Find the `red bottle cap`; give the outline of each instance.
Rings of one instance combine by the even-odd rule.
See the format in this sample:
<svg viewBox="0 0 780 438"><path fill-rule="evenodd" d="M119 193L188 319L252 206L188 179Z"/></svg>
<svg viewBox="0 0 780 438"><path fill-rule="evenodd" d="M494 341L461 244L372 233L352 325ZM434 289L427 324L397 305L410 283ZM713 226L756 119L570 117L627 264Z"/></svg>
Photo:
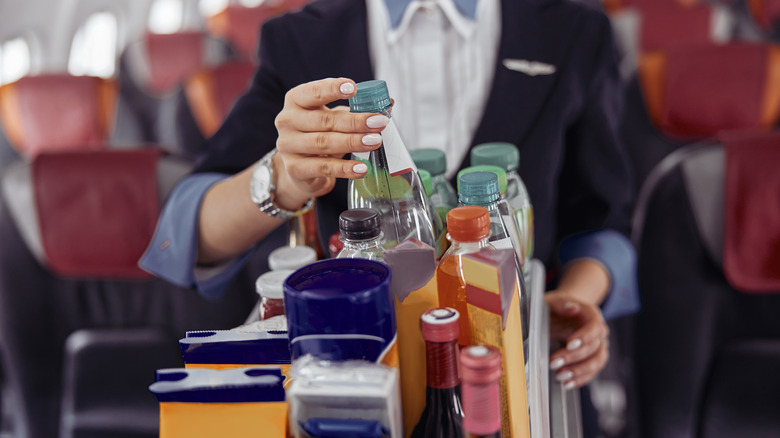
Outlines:
<svg viewBox="0 0 780 438"><path fill-rule="evenodd" d="M459 314L455 309L449 308L434 308L424 313L421 318L421 326L422 336L425 341L440 343L455 341L459 335Z"/></svg>
<svg viewBox="0 0 780 438"><path fill-rule="evenodd" d="M490 219L488 211L485 207L479 206L460 206L449 211L447 215L447 230L454 241L471 242L482 240L490 235Z"/></svg>
<svg viewBox="0 0 780 438"><path fill-rule="evenodd" d="M502 374L502 359L500 351L493 347L482 345L474 345L463 348L460 354L461 370L461 378L463 383L482 385L497 382L500 378Z"/></svg>

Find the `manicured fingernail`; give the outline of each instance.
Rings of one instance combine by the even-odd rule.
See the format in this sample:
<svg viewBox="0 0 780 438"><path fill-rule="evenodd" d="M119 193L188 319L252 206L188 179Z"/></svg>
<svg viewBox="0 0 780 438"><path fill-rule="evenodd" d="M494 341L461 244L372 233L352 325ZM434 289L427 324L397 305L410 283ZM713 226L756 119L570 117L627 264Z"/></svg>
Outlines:
<svg viewBox="0 0 780 438"><path fill-rule="evenodd" d="M574 380L566 382L563 386L564 391L565 390L569 390L574 389L576 384Z"/></svg>
<svg viewBox="0 0 780 438"><path fill-rule="evenodd" d="M368 134L362 137L362 143L367 146L373 146L381 143L382 139L381 135L379 134Z"/></svg>
<svg viewBox="0 0 780 438"><path fill-rule="evenodd" d="M351 94L354 90L355 89L354 85L350 82L346 82L342 84L341 84L339 88L341 93L345 94L346 95Z"/></svg>
<svg viewBox="0 0 780 438"><path fill-rule="evenodd" d="M554 371L557 370L563 366L565 362L563 358L557 358L550 363L550 369Z"/></svg>
<svg viewBox="0 0 780 438"><path fill-rule="evenodd" d="M566 310L572 310L576 308L577 306L577 304L573 302L567 302L563 305L563 309Z"/></svg>
<svg viewBox="0 0 780 438"><path fill-rule="evenodd" d="M372 128L378 128L385 127L389 122L389 118L383 115L375 115L366 119L366 123L367 127Z"/></svg>
<svg viewBox="0 0 780 438"><path fill-rule="evenodd" d="M556 374L556 380L563 382L569 380L573 377L573 372L569 370L566 370Z"/></svg>
<svg viewBox="0 0 780 438"><path fill-rule="evenodd" d="M582 345L582 341L579 339L574 339L568 343L566 348L569 350L574 350L578 348Z"/></svg>
<svg viewBox="0 0 780 438"><path fill-rule="evenodd" d="M353 166L353 171L356 173L366 173L368 169L367 165L364 163L358 163Z"/></svg>

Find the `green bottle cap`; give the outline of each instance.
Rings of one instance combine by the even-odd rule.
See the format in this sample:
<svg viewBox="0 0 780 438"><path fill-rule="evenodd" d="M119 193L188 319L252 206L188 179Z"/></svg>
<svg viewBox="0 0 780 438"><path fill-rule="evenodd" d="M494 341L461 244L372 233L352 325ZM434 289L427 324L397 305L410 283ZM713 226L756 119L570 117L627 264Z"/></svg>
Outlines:
<svg viewBox="0 0 780 438"><path fill-rule="evenodd" d="M430 172L424 169L420 168L419 167L418 172L426 194L427 196L431 196L433 190L432 177Z"/></svg>
<svg viewBox="0 0 780 438"><path fill-rule="evenodd" d="M460 177L465 174L475 172L491 172L496 174L498 181L498 185L500 194L505 194L507 190L507 179L506 172L500 167L492 165L479 165L477 166L472 166L465 168L458 172L458 179L457 177L458 189L456 190L460 191Z"/></svg>
<svg viewBox="0 0 780 438"><path fill-rule="evenodd" d="M470 205L487 206L499 200L500 196L498 178L495 173L487 171L476 171L463 174L458 177L458 190L459 200L462 205Z"/></svg>
<svg viewBox="0 0 780 438"><path fill-rule="evenodd" d="M386 82L382 80L372 80L363 82L357 83L357 91L356 95L349 99L350 111L358 113L367 113L382 112L387 110L392 106L387 87Z"/></svg>
<svg viewBox="0 0 780 438"><path fill-rule="evenodd" d="M472 165L494 165L502 168L507 172L518 169L519 165L519 153L518 149L514 144L506 142L492 142L480 144L474 147L471 152L471 161Z"/></svg>
<svg viewBox="0 0 780 438"><path fill-rule="evenodd" d="M424 148L410 151L411 156L418 168L424 169L431 173L432 176L437 176L443 174L446 170L446 156L443 150L429 148Z"/></svg>

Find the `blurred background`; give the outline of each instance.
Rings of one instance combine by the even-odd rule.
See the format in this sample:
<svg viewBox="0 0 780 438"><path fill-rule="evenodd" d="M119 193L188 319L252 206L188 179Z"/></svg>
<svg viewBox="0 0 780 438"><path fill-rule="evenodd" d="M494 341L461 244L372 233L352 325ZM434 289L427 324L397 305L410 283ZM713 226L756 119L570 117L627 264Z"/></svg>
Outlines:
<svg viewBox="0 0 780 438"><path fill-rule="evenodd" d="M205 139L216 131L235 99L244 91L257 64L255 53L260 25L269 18L303 8L305 0L0 0L0 349L0 437L157 437L157 402L147 389L156 368L181 366L176 342L185 330L230 328L242 323L255 301L253 281L265 265L263 260L239 274L224 300L213 302L149 276L135 265L150 239L161 204L177 180L188 172ZM780 437L780 327L775 316L780 308L780 193L777 125L780 112L780 0L582 0L589 7L604 10L613 26L624 98L620 130L634 168L637 199L632 238L639 252L639 282L644 306L639 315L610 322L612 356L607 368L591 386L601 437ZM282 245L283 235L268 244Z"/></svg>

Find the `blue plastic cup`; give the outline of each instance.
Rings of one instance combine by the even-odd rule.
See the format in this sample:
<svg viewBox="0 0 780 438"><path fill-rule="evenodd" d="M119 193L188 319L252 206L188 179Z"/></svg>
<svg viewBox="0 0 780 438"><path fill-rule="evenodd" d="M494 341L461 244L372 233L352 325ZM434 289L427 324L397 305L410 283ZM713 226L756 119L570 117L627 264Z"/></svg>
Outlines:
<svg viewBox="0 0 780 438"><path fill-rule="evenodd" d="M385 263L361 259L328 259L301 268L290 275L284 283L285 311L287 318L292 361L307 354L326 360L347 360L358 359L397 365L395 309L393 298L390 292L391 270Z"/></svg>

